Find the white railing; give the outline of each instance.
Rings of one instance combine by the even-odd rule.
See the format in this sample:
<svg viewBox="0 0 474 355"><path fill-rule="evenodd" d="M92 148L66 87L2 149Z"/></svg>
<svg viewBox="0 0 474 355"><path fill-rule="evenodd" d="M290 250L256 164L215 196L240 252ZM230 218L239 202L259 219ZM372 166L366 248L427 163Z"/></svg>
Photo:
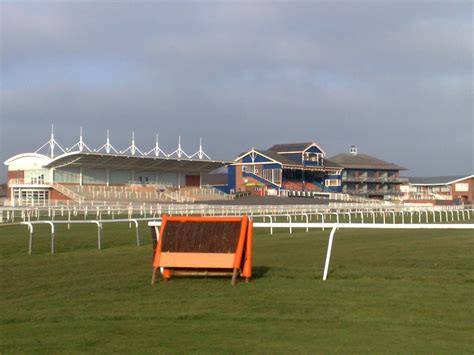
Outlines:
<svg viewBox="0 0 474 355"><path fill-rule="evenodd" d="M47 179L29 178L31 179L17 178L13 178L8 180L8 186L13 187L13 185L50 185L50 183Z"/></svg>
<svg viewBox="0 0 474 355"><path fill-rule="evenodd" d="M426 221L434 221L447 222L455 220L468 220L474 216L474 206L421 206L417 205L409 206L394 204L377 205L341 203L326 205L315 205L311 204L297 205L229 205L225 204L219 205L160 203L131 203L86 201L80 204L69 201L59 202L55 200L55 205L26 207L0 207L0 223L11 222L20 220L25 221L56 218L56 217L81 216L85 218L102 218L106 215L113 219L123 215L144 217L151 216L160 216L164 214L185 216L190 215L221 216L236 216L247 215L252 217L282 215L293 215L303 219L307 216L312 220L323 215L327 222L326 216L339 216L341 222L350 215L357 215L359 219L367 223L373 223L375 218L386 223L391 223L395 218L403 223L422 223Z"/></svg>
<svg viewBox="0 0 474 355"><path fill-rule="evenodd" d="M81 201L82 203L82 196L70 189L63 185L57 183L53 183L52 186L53 188L62 194L80 203Z"/></svg>

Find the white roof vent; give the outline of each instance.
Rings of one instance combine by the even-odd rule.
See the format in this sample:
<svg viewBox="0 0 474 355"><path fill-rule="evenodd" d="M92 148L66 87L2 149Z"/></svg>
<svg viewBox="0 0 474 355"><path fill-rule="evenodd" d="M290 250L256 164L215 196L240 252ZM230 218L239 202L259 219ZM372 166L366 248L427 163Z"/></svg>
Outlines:
<svg viewBox="0 0 474 355"><path fill-rule="evenodd" d="M354 156L358 155L357 154L357 147L353 145L350 147L350 154Z"/></svg>

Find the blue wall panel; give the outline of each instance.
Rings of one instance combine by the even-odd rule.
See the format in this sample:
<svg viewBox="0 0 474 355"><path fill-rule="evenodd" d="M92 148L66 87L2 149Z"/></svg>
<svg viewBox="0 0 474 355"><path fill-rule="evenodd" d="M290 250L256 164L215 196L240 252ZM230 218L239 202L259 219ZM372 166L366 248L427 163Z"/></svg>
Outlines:
<svg viewBox="0 0 474 355"><path fill-rule="evenodd" d="M236 191L236 166L232 166L232 165L228 167L228 185L229 191L231 190Z"/></svg>
<svg viewBox="0 0 474 355"><path fill-rule="evenodd" d="M312 146L314 147L312 147L307 150L306 151L306 152L315 153L322 153L321 150L320 150L316 147Z"/></svg>
<svg viewBox="0 0 474 355"><path fill-rule="evenodd" d="M255 162L257 163L268 162L272 162L272 160L270 160L257 153L255 158ZM243 164L244 163L252 163L252 160L250 154L246 156L242 159Z"/></svg>

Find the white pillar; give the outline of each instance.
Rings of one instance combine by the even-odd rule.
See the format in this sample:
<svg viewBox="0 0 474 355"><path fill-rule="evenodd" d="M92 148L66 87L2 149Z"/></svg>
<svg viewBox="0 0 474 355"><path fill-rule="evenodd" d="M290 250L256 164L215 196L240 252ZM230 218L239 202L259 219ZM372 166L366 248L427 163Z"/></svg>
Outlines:
<svg viewBox="0 0 474 355"><path fill-rule="evenodd" d="M81 166L79 173L79 185L82 186L83 184L83 169Z"/></svg>
<svg viewBox="0 0 474 355"><path fill-rule="evenodd" d="M106 170L106 183L107 187L110 186L110 170L108 167Z"/></svg>

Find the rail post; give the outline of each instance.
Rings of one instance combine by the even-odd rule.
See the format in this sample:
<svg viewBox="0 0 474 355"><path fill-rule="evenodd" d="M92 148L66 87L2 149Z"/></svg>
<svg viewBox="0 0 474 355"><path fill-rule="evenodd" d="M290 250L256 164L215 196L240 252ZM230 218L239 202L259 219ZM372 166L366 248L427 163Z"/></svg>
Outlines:
<svg viewBox="0 0 474 355"><path fill-rule="evenodd" d="M323 275L323 280L324 282L327 278L328 271L329 267L331 254L334 236L337 228L336 224L332 229L329 236L327 253L326 256L325 265Z"/></svg>

